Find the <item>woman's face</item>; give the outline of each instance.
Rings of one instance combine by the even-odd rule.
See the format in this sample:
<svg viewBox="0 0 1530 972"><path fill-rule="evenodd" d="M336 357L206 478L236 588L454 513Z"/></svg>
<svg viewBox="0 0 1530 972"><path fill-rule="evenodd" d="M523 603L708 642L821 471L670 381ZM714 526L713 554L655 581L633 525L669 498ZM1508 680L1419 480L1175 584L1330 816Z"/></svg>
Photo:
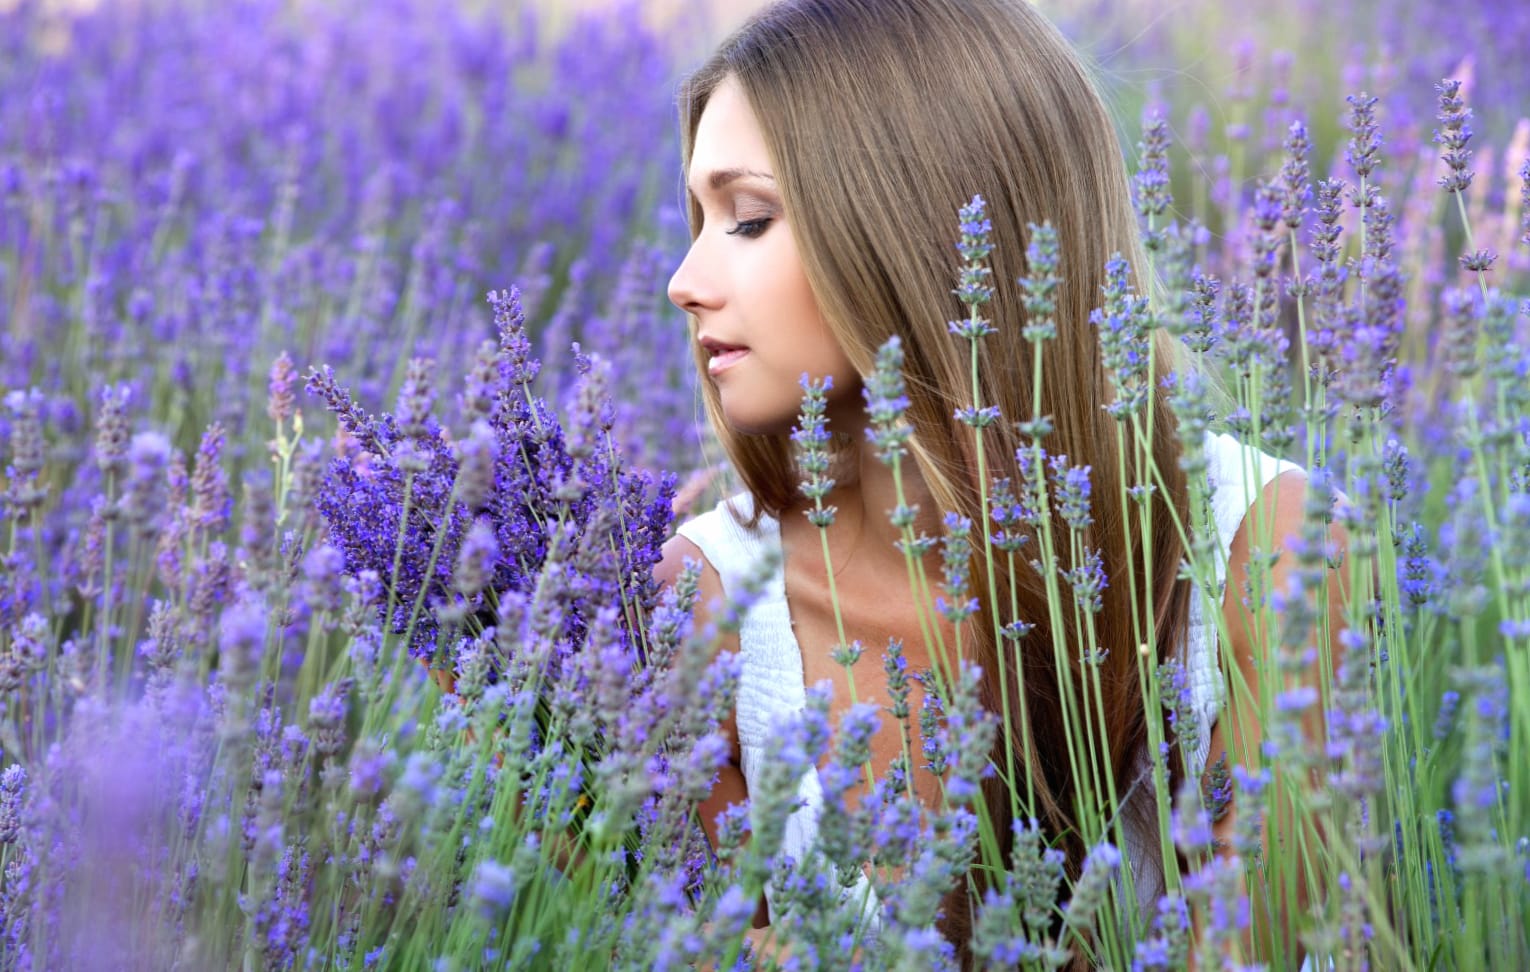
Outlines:
<svg viewBox="0 0 1530 972"><path fill-rule="evenodd" d="M708 379L716 385L727 422L740 432L760 434L786 432L795 423L802 396L799 380L802 374L833 379L832 399L843 402L859 390L859 378L829 331L807 279L775 182L765 140L751 107L731 77L715 88L698 124L688 176L688 191L698 200L703 218L697 237L669 283L668 297L697 321L694 337L709 353Z"/></svg>

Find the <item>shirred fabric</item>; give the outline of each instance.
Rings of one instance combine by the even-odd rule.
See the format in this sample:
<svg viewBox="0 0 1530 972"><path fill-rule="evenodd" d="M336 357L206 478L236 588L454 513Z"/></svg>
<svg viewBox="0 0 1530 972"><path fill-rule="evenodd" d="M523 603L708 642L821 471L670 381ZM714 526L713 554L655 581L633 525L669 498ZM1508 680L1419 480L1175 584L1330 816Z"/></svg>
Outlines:
<svg viewBox="0 0 1530 972"><path fill-rule="evenodd" d="M676 532L694 543L718 574L724 591L734 590L768 553L776 553L778 564L752 608L743 617L740 629L741 674L736 711L742 774L751 789L768 754L775 724L803 710L806 702L801 650L793 631L784 585L779 522L763 515L755 529L746 529L737 521L753 514L752 497L742 492L679 526ZM1227 434L1206 434L1212 515L1220 552L1215 566L1216 600L1220 604L1232 540L1254 500L1274 477L1300 467L1249 447ZM1221 707L1224 687L1218 663L1216 618L1207 619L1199 591L1192 598L1187 638L1177 653L1186 669L1199 729L1186 765L1191 776L1199 776L1205 767L1211 727ZM1156 852L1157 832L1135 824L1144 814L1133 812L1122 817L1127 826L1127 857L1131 861L1139 905L1150 910L1164 886ZM816 769L803 774L797 795L802 804L787 821L782 853L800 861L813 852L824 799ZM865 874L846 893L846 902L862 901L863 923L869 935L874 936L881 905ZM1138 781L1128 792L1123 810L1146 810L1146 820L1153 821L1149 755L1142 753ZM772 889L767 884L766 897L773 921L775 916Z"/></svg>

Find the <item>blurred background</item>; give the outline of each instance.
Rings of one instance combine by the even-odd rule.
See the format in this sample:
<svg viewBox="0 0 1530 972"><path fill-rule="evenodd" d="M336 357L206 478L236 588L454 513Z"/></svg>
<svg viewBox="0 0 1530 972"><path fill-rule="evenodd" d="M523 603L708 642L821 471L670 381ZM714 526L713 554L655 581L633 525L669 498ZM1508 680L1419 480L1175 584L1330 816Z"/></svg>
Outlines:
<svg viewBox="0 0 1530 972"><path fill-rule="evenodd" d="M265 441L258 407L271 361L286 350L301 370L328 363L372 409L391 409L409 355L426 353L451 372L491 333L484 297L487 289L519 285L543 350L548 391L561 394L572 342L626 356L620 421L624 439L642 462L679 470L696 465L699 424L681 318L663 298L665 280L685 248L674 95L680 76L760 4L755 0L573 0L497 3L480 0L0 0L0 388L36 389L65 464L107 384L129 388L129 415L156 423L188 450L213 419L228 429L234 454ZM1459 232L1442 226L1433 131L1436 80L1460 76L1475 119L1478 180L1470 195L1489 238L1511 240L1519 205L1512 171L1530 143L1530 5L1471 0L1449 5L1411 0L1266 4L1095 0L1042 5L1087 56L1119 122L1123 152L1132 161L1143 115L1157 111L1170 123L1176 217L1206 224L1209 250L1235 250L1243 201L1279 167L1279 146L1292 119L1305 119L1313 135L1314 178L1343 173L1345 95L1371 92L1392 160L1380 175L1404 237L1420 250L1412 285L1439 287L1439 260L1425 268L1421 254L1460 247ZM59 539L80 529L89 508L64 504ZM1409 308L1423 331L1437 298L1419 290ZM84 496L96 487L86 466L73 486ZM1500 246L1511 268L1523 266L1523 251ZM9 413L0 409L0 451L8 445Z"/></svg>

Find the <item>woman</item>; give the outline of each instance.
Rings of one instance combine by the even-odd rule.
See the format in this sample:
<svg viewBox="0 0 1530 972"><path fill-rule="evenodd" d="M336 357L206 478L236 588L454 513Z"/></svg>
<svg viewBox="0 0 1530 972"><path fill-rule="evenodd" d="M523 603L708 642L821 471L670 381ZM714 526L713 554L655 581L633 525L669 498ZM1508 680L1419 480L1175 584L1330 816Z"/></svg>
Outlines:
<svg viewBox="0 0 1530 972"><path fill-rule="evenodd" d="M1033 343L1020 337L1027 320L1016 278L1026 277L1026 226L1048 221L1058 232L1062 281L1056 293L1057 338L1047 342L1039 414L1052 418L1044 448L1093 469L1091 545L1101 550L1109 580L1095 624L1108 744L1098 761L1120 795L1136 897L1148 907L1164 885L1147 752L1149 732L1138 666L1177 658L1190 673L1201 731L1172 764L1171 785L1199 776L1225 752L1256 752L1259 726L1221 722L1216 624L1179 574L1185 543L1173 524L1192 522L1174 418L1156 381L1144 411L1155 480L1135 448L1119 457L1111 388L1089 316L1099 303L1110 257L1124 254L1138 282L1147 274L1127 179L1109 116L1069 44L1023 0L789 0L759 12L682 85L680 120L693 244L669 284L670 299L689 315L707 414L747 492L682 526L666 547L660 577L672 582L687 558L702 562L702 604L722 597L761 553L779 549L783 566L726 647L742 651L743 677L731 733L735 757L701 811L710 833L717 811L740 801L768 759L770 720L803 706L803 684L831 681L835 712L850 704L850 678L861 701L886 702L886 681L875 649L848 670L829 657L841 634L874 648L900 638L913 670L932 664L888 511L897 504L892 476L866 443L862 389L879 345L895 334L905 351L912 461L903 467L904 498L921 510L918 528L936 536L944 511L985 522L973 431L953 414L973 402L969 350L946 326L965 311L952 294L955 213L976 192L989 202L995 294L983 311L997 330L983 342L977 377L982 403L999 407L1005 419L983 431L986 474L1024 481L1015 453L1030 443L1013 421L1033 417ZM1074 818L1077 777L1061 742L1065 724L1051 646L1057 637L1080 643L1066 613L1063 630L1052 630L1045 580L1020 557L1013 577L1000 562L990 590L980 542L972 577L983 608L962 630L991 712L1011 704L1009 752L1028 755L1028 764L989 779L982 799L1001 839L1009 841L1014 791L1027 776L1041 823L1076 875L1085 853ZM1251 619L1241 599L1251 544L1250 502L1258 496L1274 540L1297 532L1304 498L1303 472L1221 436L1209 438L1218 543L1227 560L1224 652L1257 692ZM833 379L826 409L835 444L837 516L827 530L827 559L801 499L789 434L799 412L802 374ZM995 597L1015 584L1021 618L1035 626L1017 648L994 638ZM1117 486L1156 481L1148 539L1120 516ZM808 773L784 849L798 855L814 844L817 787ZM1148 541L1153 565L1135 572L1138 603L1152 605L1153 643L1138 652L1126 564L1141 564ZM966 894L949 895L941 931L963 952L971 930ZM1184 360L1179 344L1160 330L1152 338L1160 376ZM902 747L889 726L873 742L872 768L880 773ZM931 804L940 799L938 780L918 772L915 792ZM1230 834L1235 813L1217 822L1218 835ZM931 552L927 572L939 577L940 555Z"/></svg>

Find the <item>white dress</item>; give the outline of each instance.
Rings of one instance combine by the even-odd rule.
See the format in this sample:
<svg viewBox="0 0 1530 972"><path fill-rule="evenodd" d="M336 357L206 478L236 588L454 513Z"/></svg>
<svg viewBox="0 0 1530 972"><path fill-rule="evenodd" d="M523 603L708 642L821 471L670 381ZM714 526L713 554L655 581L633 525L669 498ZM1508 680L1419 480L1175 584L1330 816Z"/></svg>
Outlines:
<svg viewBox="0 0 1530 972"><path fill-rule="evenodd" d="M677 533L694 542L719 575L724 592L736 588L766 554L776 553L778 565L755 604L743 618L740 630L741 672L736 714L742 773L750 789L769 755L772 729L781 718L804 710L806 700L801 650L792 628L780 559L779 522L763 515L754 530L744 529L727 509L730 503L745 520L752 512L752 497L742 492L678 526ZM1283 472L1300 468L1254 449L1225 434L1206 435L1212 511L1221 553L1216 565L1216 590L1223 589L1231 542L1248 509L1267 483ZM1178 655L1187 672L1197 717L1198 736L1189 753L1187 773L1198 777L1204 770L1211 728L1221 707L1223 688L1217 658L1216 618L1206 619L1200 594L1193 596L1187 638ZM797 795L802 804L787 821L782 852L802 861L815 845L824 797L816 769L803 774ZM1132 863L1138 902L1149 915L1163 886L1156 855L1157 833L1128 826L1125 856ZM881 906L864 873L846 894L846 901L863 901L866 926L874 932ZM1149 776L1126 796L1126 802L1147 801L1146 820L1156 820ZM767 885L766 898L774 921L773 895ZM1140 758L1144 774L1151 763L1145 751ZM1145 816L1128 813L1123 822Z"/></svg>

